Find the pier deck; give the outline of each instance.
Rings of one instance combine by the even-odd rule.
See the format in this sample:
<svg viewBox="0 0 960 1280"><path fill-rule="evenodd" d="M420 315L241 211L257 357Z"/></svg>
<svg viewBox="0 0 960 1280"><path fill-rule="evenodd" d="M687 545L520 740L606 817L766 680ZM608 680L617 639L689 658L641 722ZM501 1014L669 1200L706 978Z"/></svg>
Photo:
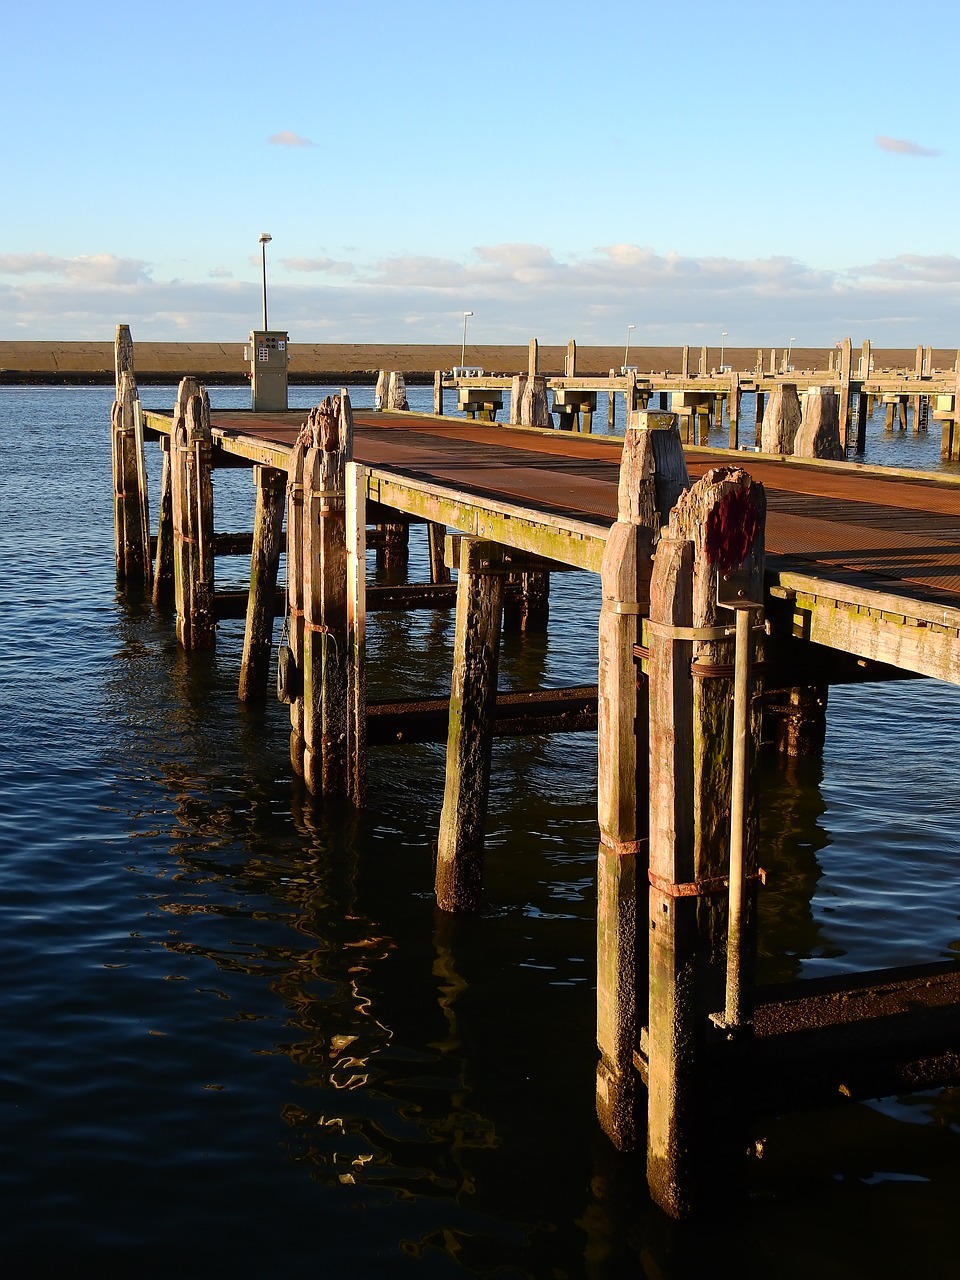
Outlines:
<svg viewBox="0 0 960 1280"><path fill-rule="evenodd" d="M766 455L686 447L691 478L734 459L764 485L768 506L766 537L768 591L795 607L773 616L799 637L869 660L960 684L960 478L854 465L785 460ZM354 459L367 469L367 501L574 567L598 572L608 531L615 518L622 439L504 426L461 419L355 411ZM210 416L214 440L222 454L283 469L304 417L303 410L274 414L214 410ZM162 434L170 431L170 414L146 411L145 426Z"/></svg>

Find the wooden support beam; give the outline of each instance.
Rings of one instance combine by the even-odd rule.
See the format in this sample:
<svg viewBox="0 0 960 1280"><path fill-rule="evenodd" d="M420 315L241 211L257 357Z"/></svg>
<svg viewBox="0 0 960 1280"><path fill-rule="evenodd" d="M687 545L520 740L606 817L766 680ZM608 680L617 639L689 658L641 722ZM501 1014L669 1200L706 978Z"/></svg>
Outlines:
<svg viewBox="0 0 960 1280"><path fill-rule="evenodd" d="M274 468L254 465L253 478L256 489L253 541L250 564L250 580L238 694L240 701L261 702L266 700L269 681L275 599L286 493L286 474Z"/></svg>
<svg viewBox="0 0 960 1280"><path fill-rule="evenodd" d="M499 559L498 546L465 537L461 542L457 584L457 602L444 796L437 853L436 894L439 908L452 912L469 912L478 909L482 886L483 844L489 785L493 715L495 704L499 656L504 573L485 571Z"/></svg>
<svg viewBox="0 0 960 1280"><path fill-rule="evenodd" d="M638 675L634 655L641 618L648 612L651 553L655 538L680 493L689 481L675 414L639 411L629 419L622 452L618 496L618 519L608 535L601 571L602 606L599 627L598 722L598 819L601 839L598 854L598 1034L597 1113L602 1126L619 1150L633 1149L641 1129L633 1055L638 1035L638 984L637 925L637 878L645 866L647 830L647 723L645 691L638 691Z"/></svg>
<svg viewBox="0 0 960 1280"><path fill-rule="evenodd" d="M673 1217L687 1217L731 1188L738 1165L736 1090L732 1074L738 1038L710 1018L724 1006L727 924L726 879L730 843L733 643L729 637L729 612L722 618L717 601L719 582L745 583L749 599L762 582L765 499L762 487L737 467L709 470L679 501L656 552L650 590L649 654L650 716L649 1020L646 1039L648 1082L647 1170L651 1195L658 1205ZM747 892L738 930L744 962L740 984L742 1007L749 1011L752 997L752 893ZM757 825L754 812L747 824L744 871L748 877L755 866ZM754 715L750 733L755 738L759 719Z"/></svg>
<svg viewBox="0 0 960 1280"><path fill-rule="evenodd" d="M328 399L311 411L306 424L313 437L304 457L303 484L303 588L304 610L303 653L303 777L309 791L326 796L347 796L347 696L347 560L345 494L345 466L352 448L352 417L348 398L344 395Z"/></svg>
<svg viewBox="0 0 960 1280"><path fill-rule="evenodd" d="M450 583L451 577L450 570L445 562L444 549L446 530L444 525L434 522L428 522L426 526L428 541L428 549L430 564L430 580L432 584L443 584Z"/></svg>

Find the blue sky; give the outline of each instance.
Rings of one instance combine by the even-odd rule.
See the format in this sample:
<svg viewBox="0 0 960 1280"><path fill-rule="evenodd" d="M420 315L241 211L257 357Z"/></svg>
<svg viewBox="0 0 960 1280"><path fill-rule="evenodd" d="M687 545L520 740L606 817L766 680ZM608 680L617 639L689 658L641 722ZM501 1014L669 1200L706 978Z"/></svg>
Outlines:
<svg viewBox="0 0 960 1280"><path fill-rule="evenodd" d="M633 343L716 343L724 329L728 346L829 345L847 335L885 345L960 346L960 258L956 235L960 146L951 57L960 37L960 7L939 0L922 7L888 2L778 6L727 0L724 5L492 0L482 6L373 0L278 6L276 26L265 3L171 3L155 8L58 2L5 13L3 197L0 201L0 338L110 338L116 321L130 322L135 338L240 341L260 320L259 232L268 231L269 322L302 342L458 342L466 309L473 341L619 343L634 323Z"/></svg>

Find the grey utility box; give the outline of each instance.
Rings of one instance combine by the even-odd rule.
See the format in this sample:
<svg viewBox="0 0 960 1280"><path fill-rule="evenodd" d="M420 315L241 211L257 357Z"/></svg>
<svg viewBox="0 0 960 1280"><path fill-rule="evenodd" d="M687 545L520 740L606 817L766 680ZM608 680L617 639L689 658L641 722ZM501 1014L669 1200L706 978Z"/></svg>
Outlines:
<svg viewBox="0 0 960 1280"><path fill-rule="evenodd" d="M288 335L286 331L270 331L251 331L249 345L245 350L245 358L250 361L251 395L251 410L266 412L285 411L288 407Z"/></svg>

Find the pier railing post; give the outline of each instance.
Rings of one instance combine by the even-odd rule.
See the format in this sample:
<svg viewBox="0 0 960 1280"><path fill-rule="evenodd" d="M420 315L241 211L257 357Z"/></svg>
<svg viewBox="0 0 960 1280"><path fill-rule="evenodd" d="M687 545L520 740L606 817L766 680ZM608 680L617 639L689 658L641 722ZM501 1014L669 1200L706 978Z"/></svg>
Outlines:
<svg viewBox="0 0 960 1280"><path fill-rule="evenodd" d="M762 584L765 501L762 487L737 467L711 470L679 501L656 552L650 589L649 654L650 708L650 765L649 972L647 1173L652 1197L668 1214L687 1217L729 1182L739 1163L737 1092L732 1068L744 1029L722 1026L726 982L727 901L726 880L729 859L733 723L733 629L718 607L718 582ZM752 1000L753 906L757 825L755 809L747 815L743 866L746 889L739 932L742 948L739 996L748 1018ZM756 743L759 716L752 715L749 736Z"/></svg>
<svg viewBox="0 0 960 1280"><path fill-rule="evenodd" d="M499 657L504 574L497 545L463 537L460 542L453 665L449 711L445 787L437 852L436 895L440 909L452 912L472 912L479 906L482 884L484 830L489 787L493 719L496 696Z"/></svg>
<svg viewBox="0 0 960 1280"><path fill-rule="evenodd" d="M624 439L618 495L618 521L611 527L601 567L602 602L599 626L598 713L598 821L600 829L597 876L598 896L598 978L597 1035L600 1054L597 1076L597 1113L604 1130L620 1150L633 1149L643 1125L638 1119L638 1081L634 1063L639 1023L637 997L643 998L645 957L637 951L637 876L646 866L647 806L647 711L639 691L634 646L638 642L640 621L648 612L651 551L660 527L689 478L674 414L642 411L630 415Z"/></svg>
<svg viewBox="0 0 960 1280"><path fill-rule="evenodd" d="M310 412L307 425L313 435L303 463L303 589L304 611L302 672L303 690L303 776L309 791L326 796L347 795L347 677L348 655L347 628L347 559L345 493L345 468L352 446L352 415L346 395L322 403Z"/></svg>
<svg viewBox="0 0 960 1280"><path fill-rule="evenodd" d="M118 325L115 344L115 379L116 397L111 416L112 466L114 489L114 518L117 580L121 587L149 587L152 579L147 480L143 429L133 363L133 344L128 325Z"/></svg>
<svg viewBox="0 0 960 1280"><path fill-rule="evenodd" d="M265 701L268 690L278 568L281 547L286 481L284 473L273 467L255 465L253 470L256 498L249 589L238 695L241 701Z"/></svg>

